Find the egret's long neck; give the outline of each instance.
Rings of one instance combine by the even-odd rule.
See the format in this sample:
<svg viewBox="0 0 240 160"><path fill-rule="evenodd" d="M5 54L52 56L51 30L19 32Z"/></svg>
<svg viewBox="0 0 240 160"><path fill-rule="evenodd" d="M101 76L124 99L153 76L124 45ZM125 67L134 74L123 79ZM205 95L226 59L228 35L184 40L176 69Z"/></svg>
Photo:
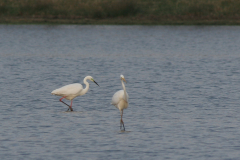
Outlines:
<svg viewBox="0 0 240 160"><path fill-rule="evenodd" d="M125 86L123 80L121 80L122 85L124 92L124 98L127 99L127 95Z"/></svg>
<svg viewBox="0 0 240 160"><path fill-rule="evenodd" d="M83 81L86 86L82 91L81 93L82 95L86 94L89 89L89 83L87 82L87 78L83 78L85 79Z"/></svg>

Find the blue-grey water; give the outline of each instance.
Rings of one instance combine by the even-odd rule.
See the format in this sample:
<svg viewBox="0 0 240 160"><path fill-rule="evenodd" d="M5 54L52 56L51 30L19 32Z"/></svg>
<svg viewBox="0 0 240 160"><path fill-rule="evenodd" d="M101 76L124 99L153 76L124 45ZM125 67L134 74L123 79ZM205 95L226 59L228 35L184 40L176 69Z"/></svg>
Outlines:
<svg viewBox="0 0 240 160"><path fill-rule="evenodd" d="M35 25L0 25L0 146L0 158L8 160L19 159L69 159L73 160L84 159L98 160L115 159L123 159L150 160L154 159L201 160L240 160L240 154L240 26L121 26ZM74 112L66 112L67 106L58 101L61 97L50 95L51 91L65 85L78 82L83 84L83 78L88 75L92 76L100 87L90 81L90 90L83 96L73 99L73 106ZM110 104L113 94L122 88L120 78L120 74L124 75L127 82L126 86L129 97L129 106L124 112L123 119L127 132L120 132L120 111ZM69 104L69 100L64 101Z"/></svg>

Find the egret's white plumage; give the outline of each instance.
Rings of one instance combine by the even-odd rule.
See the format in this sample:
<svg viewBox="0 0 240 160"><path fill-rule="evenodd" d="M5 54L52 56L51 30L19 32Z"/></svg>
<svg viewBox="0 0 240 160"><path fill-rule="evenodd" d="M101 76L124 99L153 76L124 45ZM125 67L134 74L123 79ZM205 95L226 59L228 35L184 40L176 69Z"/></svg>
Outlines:
<svg viewBox="0 0 240 160"><path fill-rule="evenodd" d="M123 114L123 110L127 108L128 106L128 99L129 97L127 91L126 93L126 89L123 81L125 81L126 83L126 81L123 75L120 76L123 89L124 90L120 90L118 91L113 95L111 104L115 106L115 107L119 109L121 115L120 126L121 129L122 125L125 131L124 123L122 119Z"/></svg>
<svg viewBox="0 0 240 160"><path fill-rule="evenodd" d="M126 91L126 95L125 97L124 90L120 90L118 91L114 94L112 98L112 102L111 104L113 105L121 111L122 110L127 108L128 106L128 94Z"/></svg>
<svg viewBox="0 0 240 160"><path fill-rule="evenodd" d="M89 82L88 84L87 80L91 80L92 81L98 85L91 76L86 76L83 81L86 86L85 90L84 88L83 90L83 86L79 83L70 84L54 90L51 93L51 94L59 96L63 96L62 97L60 100L60 101L68 106L71 111L73 111L72 106L72 101L75 97L84 95L85 94L86 94L89 89ZM66 104L66 103L61 100L64 99L64 98L68 100L71 100L71 104L70 106Z"/></svg>

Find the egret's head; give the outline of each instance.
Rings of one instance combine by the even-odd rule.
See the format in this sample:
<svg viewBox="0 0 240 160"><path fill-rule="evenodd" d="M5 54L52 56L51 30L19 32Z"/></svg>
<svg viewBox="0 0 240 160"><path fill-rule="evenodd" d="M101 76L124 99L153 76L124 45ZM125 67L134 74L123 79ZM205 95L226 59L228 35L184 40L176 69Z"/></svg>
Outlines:
<svg viewBox="0 0 240 160"><path fill-rule="evenodd" d="M120 75L121 80L125 81L127 83L123 75Z"/></svg>
<svg viewBox="0 0 240 160"><path fill-rule="evenodd" d="M95 80L92 78L94 77L88 76L90 80L99 86Z"/></svg>

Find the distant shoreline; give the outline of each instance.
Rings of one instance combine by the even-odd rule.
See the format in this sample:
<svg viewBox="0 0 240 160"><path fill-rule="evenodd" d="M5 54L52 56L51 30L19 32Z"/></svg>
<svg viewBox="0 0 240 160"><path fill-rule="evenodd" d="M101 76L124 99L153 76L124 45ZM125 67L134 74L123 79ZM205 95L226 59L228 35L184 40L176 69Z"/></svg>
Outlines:
<svg viewBox="0 0 240 160"><path fill-rule="evenodd" d="M0 24L54 24L68 24L89 25L240 25L240 18L239 20L233 19L211 19L203 20L205 19L199 20L183 20L179 19L179 20L175 18L171 19L152 18L146 17L141 18L137 17L131 17L109 18L104 19L82 18L51 18L47 18L39 17L35 18L23 17L0 17Z"/></svg>
<svg viewBox="0 0 240 160"><path fill-rule="evenodd" d="M160 1L154 0L78 0L26 0L22 1L6 0L0 0L0 24L95 24L136 25L240 25L240 1L238 0L182 0L162 0Z"/></svg>

